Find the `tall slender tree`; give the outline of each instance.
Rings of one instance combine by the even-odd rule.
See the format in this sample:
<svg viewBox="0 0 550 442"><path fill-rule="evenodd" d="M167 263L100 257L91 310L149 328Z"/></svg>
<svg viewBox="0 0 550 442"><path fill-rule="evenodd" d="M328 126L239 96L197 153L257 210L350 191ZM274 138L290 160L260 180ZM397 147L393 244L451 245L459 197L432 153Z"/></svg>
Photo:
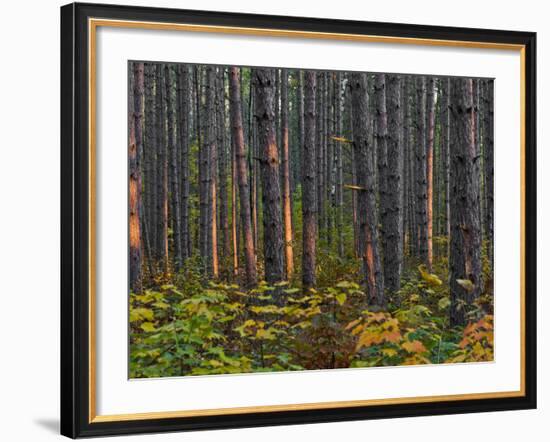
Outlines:
<svg viewBox="0 0 550 442"><path fill-rule="evenodd" d="M386 289L393 295L400 289L403 258L403 169L404 153L400 133L402 125L401 100L401 79L395 75L387 75L386 80L387 115L388 125L387 154L387 175L386 180L387 192L386 196L387 200L385 207L387 211L386 224L384 231L386 238L384 253L384 280Z"/></svg>
<svg viewBox="0 0 550 442"><path fill-rule="evenodd" d="M189 145L190 115L191 111L190 106L189 71L187 65L178 65L178 74L177 78L178 86L178 120L179 138L181 157L179 163L181 167L180 187L181 189L181 227L182 255L184 259L191 257L192 253L192 244L190 230L190 197L189 150Z"/></svg>
<svg viewBox="0 0 550 442"><path fill-rule="evenodd" d="M426 104L427 100L426 81L426 77L420 76L416 78L416 136L415 141L416 145L415 150L415 173L416 187L415 191L416 197L415 206L416 214L415 214L417 234L418 247L417 251L420 258L427 264L428 251L427 212L427 183L426 152L426 133L425 129L426 125Z"/></svg>
<svg viewBox="0 0 550 442"><path fill-rule="evenodd" d="M388 198L389 188L387 181L388 169L388 154L387 150L388 138L388 118L386 108L386 78L385 74L376 74L374 84L374 101L373 105L374 111L374 123L375 131L374 135L376 146L377 169L379 206L380 214L380 249L385 253L387 246L387 230L389 213L392 209L388 206L389 202Z"/></svg>
<svg viewBox="0 0 550 442"><path fill-rule="evenodd" d="M288 73L286 69L281 69L281 76L280 88L281 100L281 123L280 121L281 132L280 141L281 139L282 162L282 186L284 233L286 274L287 279L292 278L294 268L293 247L292 245L293 235L291 201L290 173L289 130L288 112L289 108L288 95Z"/></svg>
<svg viewBox="0 0 550 442"><path fill-rule="evenodd" d="M492 269L493 263L493 216L494 194L494 142L493 138L494 126L494 113L493 109L494 95L494 84L493 80L484 80L482 89L483 97L483 153L484 175L485 215L484 219L485 227L485 238L489 243L487 249L489 261Z"/></svg>
<svg viewBox="0 0 550 442"><path fill-rule="evenodd" d="M178 145L175 141L176 121L174 109L174 95L171 64L164 64L164 75L166 95L167 123L167 138L168 150L170 157L170 163L171 193L170 197L173 238L174 260L174 267L177 272L183 262L181 234L180 199L178 171L179 173L178 160Z"/></svg>
<svg viewBox="0 0 550 442"><path fill-rule="evenodd" d="M303 229L302 274L302 282L304 290L308 290L314 287L316 283L316 249L317 227L316 180L316 111L317 77L315 71L306 71L304 74L304 85L303 89L304 99L304 140L302 156L302 169L301 173L302 181L302 209Z"/></svg>
<svg viewBox="0 0 550 442"><path fill-rule="evenodd" d="M163 65L158 63L156 75L156 99L157 121L157 142L158 150L157 155L158 159L157 163L158 167L157 175L158 179L157 196L157 208L159 215L159 225L157 231L158 236L157 240L159 253L159 258L162 263L162 270L166 275L169 270L168 222L168 162L166 112L166 93L165 89Z"/></svg>
<svg viewBox="0 0 550 442"><path fill-rule="evenodd" d="M372 305L385 306L386 302L384 291L384 279L382 271L378 240L378 216L376 204L375 183L375 165L374 152L371 145L369 145L368 120L369 111L368 107L367 80L366 74L358 73L352 73L350 77L351 95L353 118L353 147L355 154L355 163L357 179L358 195L359 240L364 244L362 253L364 277L367 289L367 302Z"/></svg>
<svg viewBox="0 0 550 442"><path fill-rule="evenodd" d="M427 246L426 263L429 271L432 271L433 255L433 196L434 192L433 181L434 142L435 124L435 81L433 77L427 78L427 88L426 99L427 103L426 152L426 196Z"/></svg>
<svg viewBox="0 0 550 442"><path fill-rule="evenodd" d="M219 215L221 238L221 242L220 253L222 262L225 262L231 248L231 239L229 231L228 179L227 174L228 167L226 139L226 111L225 88L225 68L220 67L217 72L216 81L216 106L217 112L216 116L217 124L217 143L219 155L219 161L218 165L219 173Z"/></svg>
<svg viewBox="0 0 550 442"><path fill-rule="evenodd" d="M209 259L208 269L213 277L217 278L219 274L217 222L217 154L218 150L216 128L215 95L215 68L212 66L207 66L206 71L206 99L205 106L207 111L206 115L207 119L205 138L205 154L208 158L208 164L207 168L208 180L207 192L208 198L208 215L207 228L208 234L207 245L207 251Z"/></svg>

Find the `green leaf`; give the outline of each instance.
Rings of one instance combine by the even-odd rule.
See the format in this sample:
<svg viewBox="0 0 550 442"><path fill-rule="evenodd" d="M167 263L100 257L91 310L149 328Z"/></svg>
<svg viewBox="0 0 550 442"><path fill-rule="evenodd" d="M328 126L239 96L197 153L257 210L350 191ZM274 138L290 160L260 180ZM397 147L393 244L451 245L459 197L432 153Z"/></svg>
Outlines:
<svg viewBox="0 0 550 442"><path fill-rule="evenodd" d="M140 325L141 329L147 332L152 332L156 330L154 324L150 322L145 322Z"/></svg>
<svg viewBox="0 0 550 442"><path fill-rule="evenodd" d="M456 282L469 293L473 292L475 289L475 285L468 279L456 279Z"/></svg>
<svg viewBox="0 0 550 442"><path fill-rule="evenodd" d="M448 308L450 306L451 302L449 298L448 297L444 297L440 299L438 303L438 307L442 310L444 310Z"/></svg>
<svg viewBox="0 0 550 442"><path fill-rule="evenodd" d="M335 295L335 298L339 304L339 305L343 305L345 302L347 298L347 295L344 293L337 293L339 294Z"/></svg>

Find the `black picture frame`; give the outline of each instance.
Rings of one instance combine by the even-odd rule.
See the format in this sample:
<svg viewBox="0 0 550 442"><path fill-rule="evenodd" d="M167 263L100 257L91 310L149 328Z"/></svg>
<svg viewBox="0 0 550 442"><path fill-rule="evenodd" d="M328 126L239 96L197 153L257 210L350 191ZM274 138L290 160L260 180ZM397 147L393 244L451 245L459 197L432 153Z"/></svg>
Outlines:
<svg viewBox="0 0 550 442"><path fill-rule="evenodd" d="M123 434L229 428L433 415L536 408L536 115L536 33L524 32L322 19L140 7L72 3L61 8L61 434L72 438ZM90 17L122 20L288 30L324 33L335 33L522 45L524 49L525 114L524 187L524 289L525 293L524 392L523 396L363 406L247 413L210 416L159 418L97 422L90 422L89 365L89 285L90 245L88 240L90 191L88 176L89 101L88 66L89 58L88 21Z"/></svg>

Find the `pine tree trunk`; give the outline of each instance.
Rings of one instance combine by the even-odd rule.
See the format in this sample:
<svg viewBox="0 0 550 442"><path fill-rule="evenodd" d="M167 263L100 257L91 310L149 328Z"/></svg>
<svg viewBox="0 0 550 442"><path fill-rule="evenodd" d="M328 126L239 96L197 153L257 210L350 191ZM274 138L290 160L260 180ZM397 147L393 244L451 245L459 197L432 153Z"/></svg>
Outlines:
<svg viewBox="0 0 550 442"><path fill-rule="evenodd" d="M324 171L323 168L323 149L324 145L323 128L323 90L324 76L322 72L317 72L317 79L316 102L316 140L315 144L316 150L316 176L317 194L316 198L317 206L317 218L319 239L323 232L322 230L324 217L324 205L323 182Z"/></svg>
<svg viewBox="0 0 550 442"><path fill-rule="evenodd" d="M344 215L343 180L343 153L342 142L335 143L336 169L336 193L337 215L338 247L338 254L340 258L344 258L344 238L343 234L344 226ZM335 135L339 137L343 137L342 116L342 76L340 72L336 73L335 98L335 114L336 126Z"/></svg>
<svg viewBox="0 0 550 442"><path fill-rule="evenodd" d="M130 255L130 290L135 293L141 293L141 285L142 265L140 217L141 213L141 188L140 157L139 153L143 150L143 113L142 113L144 94L144 67L143 63L131 63L131 67L133 78L133 88L130 101L129 124L129 229Z"/></svg>
<svg viewBox="0 0 550 442"><path fill-rule="evenodd" d="M167 118L167 138L168 150L170 154L170 165L171 171L170 175L171 181L171 195L170 195L173 238L174 260L174 268L177 273L183 261L181 246L182 245L181 236L180 199L178 169L178 146L175 140L175 116L174 109L172 71L171 66L167 64L164 67L164 73L166 96Z"/></svg>
<svg viewBox="0 0 550 442"><path fill-rule="evenodd" d="M294 271L293 252L292 242L293 238L291 200L289 152L288 97L288 74L286 68L281 71L280 93L281 91L281 137L282 162L283 200L283 211L284 229L286 276L287 280L291 279Z"/></svg>
<svg viewBox="0 0 550 442"><path fill-rule="evenodd" d="M477 159L475 141L475 116L473 98L473 83L471 79L456 78L451 80L451 105L450 109L453 121L450 148L451 161L450 186L451 240L450 253L450 285L451 295L450 322L451 326L463 325L467 322L466 310L480 292L482 285L481 262L480 252L481 248L481 237L479 213L479 194L474 183L479 181L479 170L476 165ZM465 281L469 279L470 283L459 282L459 280Z"/></svg>
<svg viewBox="0 0 550 442"><path fill-rule="evenodd" d="M211 66L207 66L206 71L206 119L207 117L205 139L207 162L208 185L207 189L208 201L208 243L209 271L213 278L218 278L219 274L218 249L217 222L217 143L215 101L216 90L215 85L215 68Z"/></svg>
<svg viewBox="0 0 550 442"><path fill-rule="evenodd" d="M326 218L327 244L330 251L332 248L333 215L335 203L334 186L334 168L335 164L334 157L334 142L333 137L335 132L334 101L334 95L335 73L327 73L327 92L326 99L327 103L325 108L327 113L326 120L326 153L326 193L327 205Z"/></svg>
<svg viewBox="0 0 550 442"><path fill-rule="evenodd" d="M145 171L144 200L146 220L145 224L147 232L147 258L150 275L153 275L154 271L156 228L156 213L155 209L156 205L156 187L155 189L156 159L155 133L156 127L155 122L154 93L155 75L154 66L149 62L144 65L144 111L145 115L144 130L144 151Z"/></svg>
<svg viewBox="0 0 550 442"><path fill-rule="evenodd" d="M306 71L304 74L304 115L303 119L304 123L304 140L302 156L302 213L303 225L302 282L304 291L314 288L316 283L316 251L317 229L316 182L316 105L316 95L317 81L316 73L312 71Z"/></svg>
<svg viewBox="0 0 550 442"><path fill-rule="evenodd" d="M435 81L433 77L429 77L427 81L427 119L426 152L426 175L427 183L426 187L427 199L427 212L426 216L427 220L427 267L430 272L432 271L433 255L433 182L434 148L435 114Z"/></svg>
<svg viewBox="0 0 550 442"><path fill-rule="evenodd" d="M415 166L416 194L416 223L418 246L417 252L420 258L423 262L427 263L428 253L427 210L427 199L426 136L425 124L426 120L426 104L427 100L426 81L425 77L416 77L416 129Z"/></svg>
<svg viewBox="0 0 550 442"><path fill-rule="evenodd" d="M386 89L388 130L387 149L387 175L386 180L387 190L386 194L387 202L385 206L387 211L385 231L386 237L386 247L384 251L384 279L386 288L392 296L400 289L403 253L403 178L404 151L400 134L402 130L401 97L401 79L395 75L386 75Z"/></svg>
<svg viewBox="0 0 550 442"><path fill-rule="evenodd" d="M158 211L159 215L158 240L159 257L162 264L162 270L166 275L169 270L168 224L168 164L166 112L165 99L166 94L164 82L163 64L157 64L156 96L157 104L157 126L158 166Z"/></svg>
<svg viewBox="0 0 550 442"><path fill-rule="evenodd" d="M491 267L493 269L493 224L494 190L494 171L493 167L494 155L494 144L493 137L494 129L493 114L494 84L493 80L483 80L483 146L485 207L484 218L486 239L488 242L487 249L487 253Z"/></svg>
<svg viewBox="0 0 550 442"><path fill-rule="evenodd" d="M374 135L376 144L378 184L380 223L380 240L379 244L381 252L385 253L387 245L387 230L389 211L392 209L388 206L389 202L388 198L389 188L387 183L388 165L388 158L387 147L388 141L386 101L386 83L385 74L376 74L374 86L374 103L375 131Z"/></svg>
<svg viewBox="0 0 550 442"><path fill-rule="evenodd" d="M220 207L219 213L221 237L221 261L226 262L231 246L231 238L229 232L228 212L227 165L226 128L226 113L225 90L225 81L224 68L218 68L216 92L217 96L217 124L218 138L217 142L219 154L219 187L220 193L219 197Z"/></svg>
<svg viewBox="0 0 550 442"><path fill-rule="evenodd" d="M250 203L248 172L243 130L240 82L240 69L235 67L230 67L229 74L230 112L232 138L235 151L235 175L238 180L240 205L240 211L244 242L245 275L246 285L250 287L256 284L257 280L256 259L254 248L253 234L252 229L252 217ZM236 229L234 235L234 243L236 243ZM236 210L234 210L234 215L236 220ZM236 205L236 199L233 204Z"/></svg>
<svg viewBox="0 0 550 442"><path fill-rule="evenodd" d="M279 154L276 139L274 103L275 97L275 71L267 69L252 69L252 76L255 86L255 115L258 126L258 138L262 188L264 260L265 266L265 278L268 283L275 283L284 280L283 249L283 233L279 168Z"/></svg>
<svg viewBox="0 0 550 442"><path fill-rule="evenodd" d="M386 302L384 294L384 280L381 267L378 239L378 217L376 204L375 183L375 172L376 168L373 149L369 146L368 127L369 116L367 89L367 79L365 74L357 73L352 73L350 78L351 94L353 114L353 147L355 154L355 160L358 191L358 207L359 235L360 241L364 243L362 254L364 275L367 291L367 300L370 305L385 306Z"/></svg>
<svg viewBox="0 0 550 442"><path fill-rule="evenodd" d="M210 181L209 177L210 173L209 154L208 122L204 129L204 138L203 136L202 118L208 118L208 108L205 109L205 116L202 116L203 112L201 111L202 103L202 91L200 75L200 68L195 65L195 87L197 98L197 105L199 144L198 166L199 174L199 249L203 267L203 272L207 272L210 261L209 258L209 227L210 206L209 201L210 185Z"/></svg>
<svg viewBox="0 0 550 442"><path fill-rule="evenodd" d="M180 164L181 168L181 175L180 179L181 187L181 199L182 257L186 259L192 256L192 245L190 229L190 216L189 197L190 187L189 164L189 143L190 113L189 71L187 65L178 65L178 99L179 107L178 118L181 158Z"/></svg>
<svg viewBox="0 0 550 442"><path fill-rule="evenodd" d="M409 90L406 76L401 78L401 101L400 105L401 109L401 137L403 161L403 179L402 183L403 189L403 206L402 210L403 214L403 254L410 254L410 234L409 225L410 221L409 206L409 199L410 187L409 183L410 175L410 171L408 165L410 143L408 122L409 116L408 98Z"/></svg>

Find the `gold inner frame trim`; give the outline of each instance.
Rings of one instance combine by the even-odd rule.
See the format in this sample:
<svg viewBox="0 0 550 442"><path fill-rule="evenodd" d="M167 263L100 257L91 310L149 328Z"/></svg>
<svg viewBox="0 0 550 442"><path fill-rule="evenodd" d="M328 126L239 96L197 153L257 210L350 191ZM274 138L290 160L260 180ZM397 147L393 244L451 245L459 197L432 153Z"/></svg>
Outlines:
<svg viewBox="0 0 550 442"><path fill-rule="evenodd" d="M89 403L88 421L92 423L223 415L231 415L262 412L272 412L322 409L451 401L508 398L525 396L525 194L525 129L526 87L525 83L526 53L524 45L498 43L368 35L239 27L118 20L89 18L88 22L89 50L88 58L89 128L89 261ZM293 404L252 406L242 407L103 415L96 415L96 286L95 282L96 268L96 82L96 31L99 26L106 27L144 29L258 36L299 38L427 46L435 46L518 51L520 55L520 204L521 211L520 234L520 390L513 391L394 398Z"/></svg>

